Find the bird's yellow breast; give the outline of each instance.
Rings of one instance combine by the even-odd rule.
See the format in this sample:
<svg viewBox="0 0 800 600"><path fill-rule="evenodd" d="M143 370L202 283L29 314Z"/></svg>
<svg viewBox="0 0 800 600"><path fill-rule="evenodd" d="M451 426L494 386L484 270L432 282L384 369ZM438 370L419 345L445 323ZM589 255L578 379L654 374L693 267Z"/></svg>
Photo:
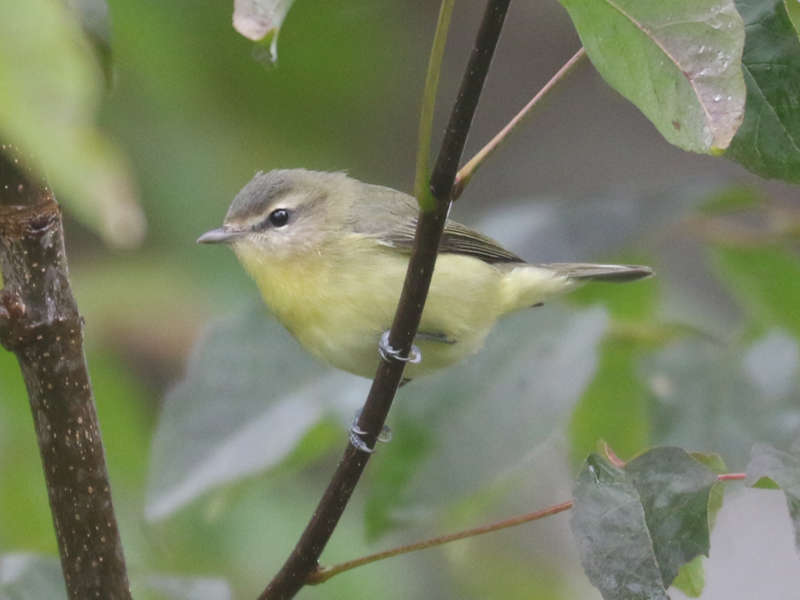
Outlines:
<svg viewBox="0 0 800 600"><path fill-rule="evenodd" d="M236 244L235 250L244 267L254 278L266 303L275 315L308 351L336 367L367 377L373 377L378 360L377 347L381 333L390 328L401 290L408 262L408 255L378 244L375 240L353 234L316 252L308 252L285 258L266 255L260 248L249 244ZM507 273L473 257L450 254L439 255L419 331L424 334L415 341L423 355L422 363L408 366L406 377L413 377L448 366L477 351L497 317L508 311L500 283Z"/></svg>

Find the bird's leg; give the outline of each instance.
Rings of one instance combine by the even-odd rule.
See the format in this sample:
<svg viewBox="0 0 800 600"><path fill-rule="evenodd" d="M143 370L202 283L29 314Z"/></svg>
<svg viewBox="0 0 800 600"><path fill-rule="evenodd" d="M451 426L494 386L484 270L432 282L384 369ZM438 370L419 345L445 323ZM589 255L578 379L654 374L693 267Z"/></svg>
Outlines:
<svg viewBox="0 0 800 600"><path fill-rule="evenodd" d="M378 346L378 350L379 354L383 360L389 362L391 359L412 364L416 364L420 363L422 359L422 355L419 349L416 345L412 345L409 356L402 356L399 350L392 347L389 342L390 331L386 329L381 336Z"/></svg>
<svg viewBox="0 0 800 600"><path fill-rule="evenodd" d="M422 353L416 345L412 345L409 356L401 356L400 352L389 344L390 331L386 329L381 336L378 347L379 354L384 361L396 360L402 362L413 364L421 363ZM372 453L376 450L368 446L361 437L367 433L359 427L357 423L360 413L360 409L356 414L349 433L350 443L357 449L367 453ZM440 333L418 332L417 338L425 340L449 344L455 343L455 341ZM391 430L388 426L384 425L377 439L378 442L390 442L392 435ZM400 387L412 380L405 377L400 383Z"/></svg>
<svg viewBox="0 0 800 600"><path fill-rule="evenodd" d="M370 448L364 441L361 436L365 435L367 432L358 427L358 420L361 413L361 409L359 409L354 416L353 422L349 431L349 441L355 448L369 454L375 453L375 448ZM382 429L377 438L377 442L388 443L392 438L392 431L387 425L383 425Z"/></svg>

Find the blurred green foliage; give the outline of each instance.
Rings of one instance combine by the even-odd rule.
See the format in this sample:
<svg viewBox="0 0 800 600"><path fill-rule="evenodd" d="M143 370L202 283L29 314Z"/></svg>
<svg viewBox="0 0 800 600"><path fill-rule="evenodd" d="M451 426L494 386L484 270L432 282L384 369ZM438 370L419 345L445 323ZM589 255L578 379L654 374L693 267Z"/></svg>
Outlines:
<svg viewBox="0 0 800 600"><path fill-rule="evenodd" d="M415 119L436 7L407 3L297 1L281 29L279 62L266 68L253 45L231 29L231 3L110 1L115 85L100 107L100 127L128 155L149 224L147 242L135 252L111 251L67 212L67 245L75 290L86 324L88 355L127 558L139 598L177 598L172 577L209 577L227 580L236 598L254 598L294 544L346 443L345 430L369 383L346 375L334 375L301 353L290 337L253 307L257 293L228 252L194 246L197 235L219 224L233 193L259 169L296 166L347 171L362 179L409 190L413 176ZM566 84L560 98L578 98L576 106L553 104L564 123L590 114L578 140L534 117L526 127L540 137L534 144L522 134L503 152L528 157L532 146L553 148L551 160L513 177L502 153L482 169L472 185L485 185L483 196L464 196L456 210L481 209L483 220L465 218L535 260L609 260L654 264L658 277L635 285L585 287L565 303L512 316L489 338L486 350L455 371L402 388L391 421L396 440L381 447L323 558L330 562L567 500L576 468L602 438L626 459L659 442L723 453L731 466L740 469L754 439L785 445L799 432L800 261L797 249L800 209L796 188L766 184L720 160L685 158L648 128L641 138L624 137L642 126L638 116L600 101L608 97L588 70L574 75L591 93L578 94ZM563 517L374 565L303 591L304 598L591 598ZM12 355L0 354L0 552L55 554L56 546L24 387ZM341 400L337 410L321 409L271 458L234 443L289 388ZM630 146L653 162L637 177L633 166L621 163L608 182L592 182L592 193L580 199L544 194L539 181L558 170L564 188L592 167L572 161L577 145L600 157ZM204 471L213 452L229 475L195 491L177 511L156 521L145 520L145 505L187 475ZM541 24L519 7L494 68L510 63L535 82L530 48L509 49ZM444 108L469 46L474 7L456 16L443 85ZM199 371L217 387L182 380L193 344L203 329L235 338L206 337L193 356L206 356ZM489 77L488 103L526 92L519 77ZM247 402L226 393L234 366L256 375ZM547 35L570 39L564 15L548 12ZM514 98L502 105L482 104L483 119L512 113ZM592 136L600 105L614 126ZM670 188L652 181L653 168L669 173ZM272 435L267 420L254 439ZM219 581L206 587L224 597Z"/></svg>

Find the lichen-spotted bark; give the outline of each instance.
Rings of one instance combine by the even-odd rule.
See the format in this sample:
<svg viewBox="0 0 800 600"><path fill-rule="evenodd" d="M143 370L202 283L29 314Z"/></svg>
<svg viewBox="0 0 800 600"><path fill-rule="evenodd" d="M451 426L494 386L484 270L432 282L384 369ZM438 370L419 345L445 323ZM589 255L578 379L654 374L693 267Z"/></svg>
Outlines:
<svg viewBox="0 0 800 600"><path fill-rule="evenodd" d="M4 286L0 294L0 343L16 354L26 385L38 440L67 592L70 600L99 598L110 600L131 599L120 538L111 500L111 493L101 437L83 347L82 322L69 283L60 210L50 190L19 162L18 153L8 145L0 148L0 261Z"/></svg>

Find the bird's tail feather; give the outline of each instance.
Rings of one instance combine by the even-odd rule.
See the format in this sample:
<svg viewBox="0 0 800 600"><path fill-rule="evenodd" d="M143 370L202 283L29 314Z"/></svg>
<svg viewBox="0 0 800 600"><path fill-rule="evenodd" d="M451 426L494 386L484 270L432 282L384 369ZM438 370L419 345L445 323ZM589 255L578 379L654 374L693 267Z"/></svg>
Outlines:
<svg viewBox="0 0 800 600"><path fill-rule="evenodd" d="M652 276L654 271L649 266L581 263L547 263L535 265L538 267L554 271L559 274L575 280L588 280L612 282L628 282Z"/></svg>
<svg viewBox="0 0 800 600"><path fill-rule="evenodd" d="M503 284L500 289L503 314L537 305L553 297L569 291L589 281L626 282L648 277L653 274L652 269L646 266L579 263L549 263L545 264L529 264L517 265L508 272L503 279Z"/></svg>

